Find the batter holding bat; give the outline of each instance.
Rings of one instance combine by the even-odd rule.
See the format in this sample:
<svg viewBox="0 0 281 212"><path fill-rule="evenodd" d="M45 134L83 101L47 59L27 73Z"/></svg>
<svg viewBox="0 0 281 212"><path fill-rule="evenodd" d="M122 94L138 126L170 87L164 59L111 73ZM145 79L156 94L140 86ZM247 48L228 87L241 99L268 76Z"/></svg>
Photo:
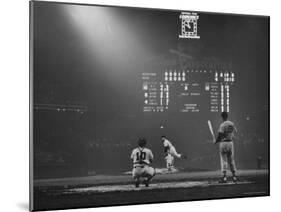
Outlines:
<svg viewBox="0 0 281 212"><path fill-rule="evenodd" d="M211 124L210 120L208 123L209 127L215 143L219 143L219 147L221 164L221 168L223 176L219 182L224 183L228 182L227 181L227 166L229 165L230 170L232 174L232 178L233 182L237 181L236 173L236 169L234 157L234 145L233 143L234 133L237 133L237 130L233 122L229 121L228 118L228 113L226 112L222 112L221 115L223 121L220 125L219 127L217 139L215 141L215 138Z"/></svg>

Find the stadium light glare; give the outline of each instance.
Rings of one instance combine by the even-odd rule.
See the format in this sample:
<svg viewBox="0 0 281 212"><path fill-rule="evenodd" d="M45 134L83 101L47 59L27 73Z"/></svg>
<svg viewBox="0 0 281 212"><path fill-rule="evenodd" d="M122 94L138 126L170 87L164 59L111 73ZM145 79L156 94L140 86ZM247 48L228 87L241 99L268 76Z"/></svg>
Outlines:
<svg viewBox="0 0 281 212"><path fill-rule="evenodd" d="M132 61L137 59L139 55L149 55L148 47L139 37L137 31L139 31L138 27L132 20L128 19L119 11L117 12L114 8L106 7L89 7L81 5L82 6L74 5L76 6L69 5L63 8L63 9L70 26L75 34L80 38L85 50L90 56L94 58L105 67L107 67L108 74L117 76L121 71L125 71L133 64Z"/></svg>

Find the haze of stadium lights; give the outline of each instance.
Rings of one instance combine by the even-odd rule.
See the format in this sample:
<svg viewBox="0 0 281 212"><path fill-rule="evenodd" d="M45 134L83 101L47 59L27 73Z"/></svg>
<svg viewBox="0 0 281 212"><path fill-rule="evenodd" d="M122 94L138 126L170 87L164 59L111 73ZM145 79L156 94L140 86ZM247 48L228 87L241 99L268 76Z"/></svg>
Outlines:
<svg viewBox="0 0 281 212"><path fill-rule="evenodd" d="M136 31L137 30L136 26L132 21L122 17L122 13L117 13L114 8L98 6L70 5L66 5L63 9L66 18L69 22L70 27L72 27L74 33L80 37L86 51L94 58L106 64L109 69L110 74L113 74L117 67L121 69L130 63L129 58L141 54L145 54L145 45L138 38ZM110 55L110 59L106 59L109 57Z"/></svg>

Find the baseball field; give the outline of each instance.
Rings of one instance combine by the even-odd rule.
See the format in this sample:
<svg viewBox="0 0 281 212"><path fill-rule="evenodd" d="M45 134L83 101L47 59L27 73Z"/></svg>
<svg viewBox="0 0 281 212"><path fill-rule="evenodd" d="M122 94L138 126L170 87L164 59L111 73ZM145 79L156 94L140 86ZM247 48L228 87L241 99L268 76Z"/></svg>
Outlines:
<svg viewBox="0 0 281 212"><path fill-rule="evenodd" d="M175 201L186 201L208 199L230 198L239 197L264 196L269 195L269 174L268 170L242 170L237 173L240 179L237 183L230 182L223 184L218 182L220 175L220 171L188 172L165 173L157 174L148 188L142 185L138 188L135 188L130 174L110 175L99 175L83 177L50 179L45 179L35 180L34 185L34 208L37 210L70 208L91 207L95 207L113 205L119 205L168 202Z"/></svg>

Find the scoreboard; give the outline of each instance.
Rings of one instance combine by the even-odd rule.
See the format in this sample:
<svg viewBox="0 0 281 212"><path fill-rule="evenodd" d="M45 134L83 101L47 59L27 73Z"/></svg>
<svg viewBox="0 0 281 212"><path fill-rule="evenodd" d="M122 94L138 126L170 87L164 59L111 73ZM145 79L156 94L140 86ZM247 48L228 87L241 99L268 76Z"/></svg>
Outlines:
<svg viewBox="0 0 281 212"><path fill-rule="evenodd" d="M210 112L220 112L225 111L230 112L231 106L231 97L230 99L231 89L235 82L235 74L233 71L225 70L197 69L166 69L156 72L146 72L142 73L143 110L143 112L149 113L154 112L178 112L187 113Z"/></svg>

